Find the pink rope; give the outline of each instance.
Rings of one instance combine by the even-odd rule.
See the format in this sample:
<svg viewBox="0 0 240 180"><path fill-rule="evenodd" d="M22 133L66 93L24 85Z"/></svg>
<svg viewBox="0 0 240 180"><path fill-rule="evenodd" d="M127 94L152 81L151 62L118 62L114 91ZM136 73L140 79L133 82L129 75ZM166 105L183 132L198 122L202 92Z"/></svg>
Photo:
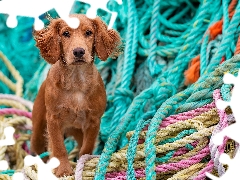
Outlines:
<svg viewBox="0 0 240 180"><path fill-rule="evenodd" d="M3 108L5 109L0 109L0 115L9 115L14 114L20 116L24 116L30 118L32 118L32 113L30 112L28 112L21 110L13 108Z"/></svg>
<svg viewBox="0 0 240 180"><path fill-rule="evenodd" d="M171 124L175 123L179 121L183 121L189 119L191 119L205 112L206 112L215 107L215 103L213 101L212 103L205 105L202 107L186 112L181 113L176 115L173 115L168 117L163 120L160 126L160 128L164 128Z"/></svg>
<svg viewBox="0 0 240 180"><path fill-rule="evenodd" d="M189 150L185 147L183 147L181 148L173 154L173 157L179 156L184 154L188 152Z"/></svg>
<svg viewBox="0 0 240 180"><path fill-rule="evenodd" d="M161 124L160 123L160 128L164 128L171 124L173 124L179 121L184 121L190 119L191 119L205 112L206 112L215 107L215 102L212 102L212 103L205 105L202 107L186 112L181 113L176 115L172 115L164 119L163 120ZM141 144L145 142L145 140L143 139L139 139L138 144ZM148 125L146 125L143 129L143 130L147 130L148 129Z"/></svg>
<svg viewBox="0 0 240 180"><path fill-rule="evenodd" d="M210 153L209 148L207 145L206 147L201 150L198 154L186 160L182 160L176 163L163 164L159 165L156 166L156 171L157 173L170 171L172 170L177 171L182 169L187 168L194 164L199 163L204 157ZM121 171L119 172L111 172L106 174L106 180L113 180L126 179L126 171ZM136 178L140 178L145 177L145 170L141 168L142 169L139 169L135 170L135 174Z"/></svg>
<svg viewBox="0 0 240 180"><path fill-rule="evenodd" d="M159 172L166 172L170 170L179 170L184 168L188 168L188 167L201 161L203 157L204 157L210 153L209 148L207 145L205 148L198 152L200 153L196 155L192 157L191 157L187 160L182 160L176 163L172 163L159 165L156 167L156 171Z"/></svg>
<svg viewBox="0 0 240 180"><path fill-rule="evenodd" d="M183 148L179 148L178 151L176 151L173 155L173 157L179 156L184 154L188 152L190 152L188 151L190 150L185 147L181 147ZM195 148L197 145L199 141L196 141L192 143L190 144Z"/></svg>
<svg viewBox="0 0 240 180"><path fill-rule="evenodd" d="M160 128L164 128L171 124L173 124L179 121L184 121L195 117L203 113L208 111L213 108L216 107L214 102L211 103L206 105L205 105L202 107L186 112L181 113L174 115L172 115L164 119L163 120L160 126ZM143 130L147 130L148 129L148 125L143 129Z"/></svg>
<svg viewBox="0 0 240 180"><path fill-rule="evenodd" d="M208 162L207 166L200 171L197 177L194 178L194 180L204 180L206 177L206 172L211 172L213 170L214 164L213 160L212 159Z"/></svg>

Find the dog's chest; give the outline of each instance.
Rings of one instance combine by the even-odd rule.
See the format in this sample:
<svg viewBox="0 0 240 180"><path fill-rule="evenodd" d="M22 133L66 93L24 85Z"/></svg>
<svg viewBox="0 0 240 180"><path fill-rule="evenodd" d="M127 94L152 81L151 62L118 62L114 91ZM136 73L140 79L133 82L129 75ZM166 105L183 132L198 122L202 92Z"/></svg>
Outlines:
<svg viewBox="0 0 240 180"><path fill-rule="evenodd" d="M78 128L81 128L82 125L81 125L87 118L87 116L89 112L89 107L86 96L81 92L73 92L65 96L61 97L61 99L59 99L58 110L57 110L62 120L64 120L63 123L67 126L74 126Z"/></svg>
<svg viewBox="0 0 240 180"><path fill-rule="evenodd" d="M85 98L86 98L84 94L81 92L74 92L72 95L71 102L72 100L72 104L80 105L81 106L84 102L85 104Z"/></svg>

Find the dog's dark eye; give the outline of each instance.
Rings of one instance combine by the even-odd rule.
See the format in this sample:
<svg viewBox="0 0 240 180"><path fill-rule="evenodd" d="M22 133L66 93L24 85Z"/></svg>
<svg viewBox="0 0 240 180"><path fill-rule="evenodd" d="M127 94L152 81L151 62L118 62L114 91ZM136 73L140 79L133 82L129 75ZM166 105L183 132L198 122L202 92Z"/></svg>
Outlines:
<svg viewBox="0 0 240 180"><path fill-rule="evenodd" d="M64 31L63 34L63 36L68 37L70 37L70 33L68 31Z"/></svg>
<svg viewBox="0 0 240 180"><path fill-rule="evenodd" d="M87 29L86 34L87 36L91 36L92 35L92 31L88 30Z"/></svg>

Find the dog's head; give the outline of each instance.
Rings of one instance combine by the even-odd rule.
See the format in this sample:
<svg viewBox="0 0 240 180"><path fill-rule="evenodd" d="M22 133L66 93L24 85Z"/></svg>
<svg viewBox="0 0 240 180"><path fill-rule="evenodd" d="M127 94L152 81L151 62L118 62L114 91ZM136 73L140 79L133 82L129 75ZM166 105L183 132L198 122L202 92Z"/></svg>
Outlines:
<svg viewBox="0 0 240 180"><path fill-rule="evenodd" d="M48 27L42 30L34 32L34 36L36 41L36 45L40 50L41 55L45 60L51 64L53 64L59 60L61 60L67 65L76 65L80 64L85 63L89 64L93 62L95 53L101 60L105 61L110 55L117 56L119 52L119 45L121 44L121 40L119 35L116 31L112 29L108 30L106 25L98 16L94 19L90 19L83 15L71 15L80 19L80 24L77 29L73 29L69 27L65 21L60 18L51 20L51 21Z"/></svg>

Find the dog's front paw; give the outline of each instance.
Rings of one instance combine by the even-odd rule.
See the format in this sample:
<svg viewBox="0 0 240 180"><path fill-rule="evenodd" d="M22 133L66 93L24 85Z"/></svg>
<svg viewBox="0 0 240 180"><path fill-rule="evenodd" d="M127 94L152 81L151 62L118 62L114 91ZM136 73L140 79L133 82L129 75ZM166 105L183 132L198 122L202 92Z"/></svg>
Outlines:
<svg viewBox="0 0 240 180"><path fill-rule="evenodd" d="M67 164L65 164L61 165L60 163L59 168L58 166L55 170L55 174L57 177L70 176L74 174L74 173L69 163Z"/></svg>

